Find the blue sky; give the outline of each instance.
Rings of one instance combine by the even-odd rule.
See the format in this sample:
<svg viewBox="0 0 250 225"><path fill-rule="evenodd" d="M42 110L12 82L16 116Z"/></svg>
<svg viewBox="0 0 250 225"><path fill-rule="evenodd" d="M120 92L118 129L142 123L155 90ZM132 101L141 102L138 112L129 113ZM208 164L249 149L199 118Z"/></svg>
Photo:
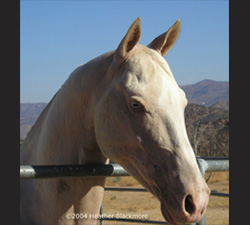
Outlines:
<svg viewBox="0 0 250 225"><path fill-rule="evenodd" d="M187 0L179 1L58 1L25 1L21 0L20 33L20 103L48 102L65 81L73 70L79 65L84 63L99 55L116 48L132 23L137 17L141 16L142 31L141 44L147 45L156 37L166 31L177 19L181 19L182 27L180 36L176 44L165 57L169 64L178 84L182 85L195 83L204 79L210 79L220 81L229 81L229 1L191 1Z"/></svg>

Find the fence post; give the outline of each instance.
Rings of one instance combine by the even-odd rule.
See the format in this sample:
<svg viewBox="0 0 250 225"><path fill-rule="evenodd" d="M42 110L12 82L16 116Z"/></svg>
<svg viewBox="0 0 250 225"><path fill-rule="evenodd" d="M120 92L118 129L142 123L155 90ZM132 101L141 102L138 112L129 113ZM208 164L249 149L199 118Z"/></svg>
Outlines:
<svg viewBox="0 0 250 225"><path fill-rule="evenodd" d="M100 214L101 216L100 221L100 225L103 225L104 220L102 219L103 211L103 202L102 202L100 210Z"/></svg>
<svg viewBox="0 0 250 225"><path fill-rule="evenodd" d="M205 173L208 167L208 166L207 162L203 159L199 159L198 157L197 161L200 171L204 179L205 179ZM206 225L206 222L205 215L204 215L201 220L197 223L195 224L198 225Z"/></svg>

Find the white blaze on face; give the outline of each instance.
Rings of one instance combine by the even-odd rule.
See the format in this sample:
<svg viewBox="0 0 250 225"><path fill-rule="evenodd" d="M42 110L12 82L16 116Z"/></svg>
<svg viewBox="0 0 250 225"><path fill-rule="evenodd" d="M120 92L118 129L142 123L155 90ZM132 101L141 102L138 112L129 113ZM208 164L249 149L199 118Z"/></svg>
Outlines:
<svg viewBox="0 0 250 225"><path fill-rule="evenodd" d="M165 60L161 65L163 67L160 67L158 72L160 80L161 89L161 93L158 99L158 105L163 124L166 128L164 143L167 149L175 153L175 155L178 155L179 164L183 164L183 170L184 165L188 165L187 168L191 169L192 167L194 173L198 173L196 174L199 175L199 171L196 162L195 156L190 143L187 133L185 124L184 111L187 104L186 96L183 90L179 87L174 78L169 66Z"/></svg>

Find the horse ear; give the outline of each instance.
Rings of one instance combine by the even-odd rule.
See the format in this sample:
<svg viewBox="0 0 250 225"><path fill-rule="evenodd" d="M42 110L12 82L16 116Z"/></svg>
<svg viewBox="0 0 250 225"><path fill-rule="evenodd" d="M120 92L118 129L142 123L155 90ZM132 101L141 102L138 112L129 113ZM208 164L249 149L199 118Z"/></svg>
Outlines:
<svg viewBox="0 0 250 225"><path fill-rule="evenodd" d="M180 33L181 25L180 19L178 19L175 24L170 27L169 30L156 38L148 45L148 47L157 51L163 56L166 54L175 43L178 38Z"/></svg>
<svg viewBox="0 0 250 225"><path fill-rule="evenodd" d="M141 36L141 19L139 16L133 23L128 30L125 36L119 45L115 52L115 59L121 60L119 59L125 59L130 51L134 48L134 46L138 43Z"/></svg>

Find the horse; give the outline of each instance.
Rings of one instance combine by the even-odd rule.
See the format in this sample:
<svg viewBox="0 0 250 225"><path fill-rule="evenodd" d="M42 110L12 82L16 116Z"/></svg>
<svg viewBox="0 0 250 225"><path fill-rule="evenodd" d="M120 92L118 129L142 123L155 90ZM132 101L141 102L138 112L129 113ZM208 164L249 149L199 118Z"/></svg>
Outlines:
<svg viewBox="0 0 250 225"><path fill-rule="evenodd" d="M181 224L199 221L205 213L209 199L210 191L199 170L196 159L188 138L185 125L184 112L187 102L185 94L177 84L168 64L164 57L179 37L181 23L178 19L167 31L156 38L147 46L140 44L141 30L141 20L139 16L132 24L116 49L93 59L85 64L81 65L74 70L40 115L21 147L20 160L21 165L37 165L108 164L110 159L119 164L160 201L162 216L171 224ZM97 219L87 215L98 215L104 193L105 177L83 177L79 178L61 178L30 180L20 180L20 224L50 225L61 224L71 225L76 224L89 225L96 224ZM86 215L84 219L77 219L72 216L78 213Z"/></svg>

